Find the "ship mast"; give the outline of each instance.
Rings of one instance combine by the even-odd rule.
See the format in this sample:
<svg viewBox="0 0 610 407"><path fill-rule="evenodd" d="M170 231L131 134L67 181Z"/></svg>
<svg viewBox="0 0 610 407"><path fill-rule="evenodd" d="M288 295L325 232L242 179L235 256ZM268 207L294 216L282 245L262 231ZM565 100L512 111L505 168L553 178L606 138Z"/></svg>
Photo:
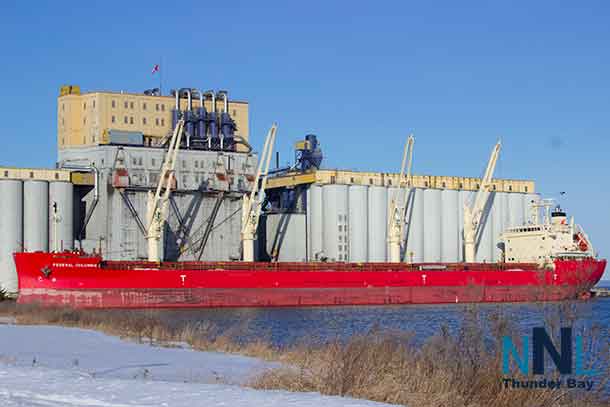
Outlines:
<svg viewBox="0 0 610 407"><path fill-rule="evenodd" d="M171 138L169 145L160 174L156 192L149 191L148 195L147 210L147 223L148 227L147 232L146 239L148 243L148 260L152 262L161 262L163 229L167 219L170 194L172 186L172 183L175 179L174 175L176 160L184 131L184 118L181 118L177 123Z"/></svg>
<svg viewBox="0 0 610 407"><path fill-rule="evenodd" d="M404 234L405 219L407 206L407 193L411 185L411 175L414 138L411 133L406 142L404 148L398 187L391 202L389 212L388 239L388 247L390 262L401 262L401 246ZM405 166L407 174L405 178ZM402 197L402 199L397 198Z"/></svg>
<svg viewBox="0 0 610 407"><path fill-rule="evenodd" d="M473 204L465 203L464 208L464 248L465 262L474 262L476 257L476 243L480 230L481 222L487 202L489 194L492 188L492 179L501 148L501 144L499 140L493 149L484 175L474 201Z"/></svg>
<svg viewBox="0 0 610 407"><path fill-rule="evenodd" d="M263 202L263 198L266 186L276 133L277 125L274 123L269 131L265 140L252 190L249 196L246 193L243 197L242 216L242 229L241 233L243 249L243 261L254 262L254 241L258 225Z"/></svg>

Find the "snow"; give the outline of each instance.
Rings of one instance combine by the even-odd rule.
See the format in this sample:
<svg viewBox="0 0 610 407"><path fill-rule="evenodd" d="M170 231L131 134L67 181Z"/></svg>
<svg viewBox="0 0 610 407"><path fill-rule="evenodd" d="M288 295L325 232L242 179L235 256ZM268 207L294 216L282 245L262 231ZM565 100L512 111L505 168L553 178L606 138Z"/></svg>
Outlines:
<svg viewBox="0 0 610 407"><path fill-rule="evenodd" d="M290 406L298 407L305 406L384 406L384 404L346 398L325 396L315 393L294 393L283 391L261 391L240 386L257 374L278 365L255 358L212 352L200 352L185 348L165 348L131 342L92 331L73 328L34 326L0 325L0 406L91 406L108 407L131 406Z"/></svg>

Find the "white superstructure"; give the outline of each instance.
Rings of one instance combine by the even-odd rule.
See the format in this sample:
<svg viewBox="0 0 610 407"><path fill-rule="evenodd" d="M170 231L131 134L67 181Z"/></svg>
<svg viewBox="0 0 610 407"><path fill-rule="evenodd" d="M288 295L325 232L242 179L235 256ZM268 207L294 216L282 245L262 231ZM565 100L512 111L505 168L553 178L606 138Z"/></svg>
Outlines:
<svg viewBox="0 0 610 407"><path fill-rule="evenodd" d="M552 212L553 200L544 200L539 203L532 203L532 224L509 228L500 236L504 246L505 262L522 262L543 264L552 264L554 259L564 257L595 257L595 252L586 234L580 225L575 224L573 216L568 223L566 214L558 205ZM539 210L544 208L544 217L542 222L539 221Z"/></svg>

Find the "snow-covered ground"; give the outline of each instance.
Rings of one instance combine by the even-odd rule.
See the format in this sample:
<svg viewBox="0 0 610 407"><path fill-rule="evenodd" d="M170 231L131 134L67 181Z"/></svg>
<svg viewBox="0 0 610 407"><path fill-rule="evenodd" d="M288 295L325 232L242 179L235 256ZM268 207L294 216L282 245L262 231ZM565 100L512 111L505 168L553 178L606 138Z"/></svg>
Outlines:
<svg viewBox="0 0 610 407"><path fill-rule="evenodd" d="M257 374L276 365L256 358L212 352L201 352L180 348L166 348L134 343L92 331L72 328L36 326L0 325L0 406L92 406L107 407L130 406L236 406L383 406L383 404L345 398L323 396L313 393L293 393L281 391L259 391L240 386Z"/></svg>

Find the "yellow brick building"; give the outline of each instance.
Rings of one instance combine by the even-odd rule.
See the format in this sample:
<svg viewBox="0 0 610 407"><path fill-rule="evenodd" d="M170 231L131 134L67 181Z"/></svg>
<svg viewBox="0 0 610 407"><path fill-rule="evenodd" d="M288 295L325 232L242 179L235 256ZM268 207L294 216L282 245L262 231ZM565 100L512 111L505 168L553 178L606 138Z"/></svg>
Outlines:
<svg viewBox="0 0 610 407"><path fill-rule="evenodd" d="M107 135L109 130L140 132L144 135L144 145L153 145L172 130L171 113L175 106L175 98L171 96L159 96L118 92L93 92L81 93L78 86L63 86L58 97L57 130L57 141L59 149L91 146L108 143ZM249 111L247 102L229 100L228 110L237 127L235 135L248 140L249 136ZM216 110L220 113L223 109L223 100L216 100ZM211 111L212 103L210 99L204 102L207 110ZM193 109L200 106L199 99L193 98ZM181 98L181 108L186 109L186 100Z"/></svg>

